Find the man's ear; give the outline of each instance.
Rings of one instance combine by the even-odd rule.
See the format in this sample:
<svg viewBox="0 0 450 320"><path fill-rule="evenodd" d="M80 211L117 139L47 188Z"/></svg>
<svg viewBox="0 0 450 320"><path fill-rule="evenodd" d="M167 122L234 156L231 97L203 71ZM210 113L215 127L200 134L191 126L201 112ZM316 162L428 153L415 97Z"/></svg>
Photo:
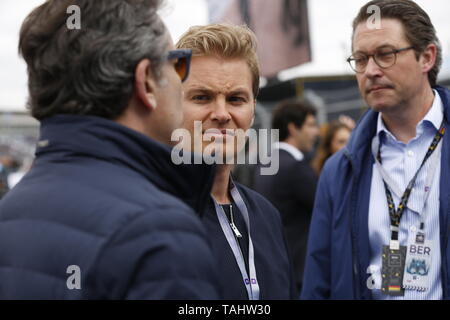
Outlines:
<svg viewBox="0 0 450 320"><path fill-rule="evenodd" d="M135 91L137 98L141 101L144 106L150 110L154 110L157 106L157 102L155 94L156 82L153 74L151 70L151 63L149 59L144 59L139 62L136 68L135 73Z"/></svg>
<svg viewBox="0 0 450 320"><path fill-rule="evenodd" d="M292 122L288 123L287 129L288 129L289 136L296 136L296 135L298 128L294 123L295 122Z"/></svg>
<svg viewBox="0 0 450 320"><path fill-rule="evenodd" d="M437 52L437 46L434 44L429 44L426 49L422 52L420 59L420 60L422 64L422 68L423 72L427 73L428 72L433 68L436 62Z"/></svg>

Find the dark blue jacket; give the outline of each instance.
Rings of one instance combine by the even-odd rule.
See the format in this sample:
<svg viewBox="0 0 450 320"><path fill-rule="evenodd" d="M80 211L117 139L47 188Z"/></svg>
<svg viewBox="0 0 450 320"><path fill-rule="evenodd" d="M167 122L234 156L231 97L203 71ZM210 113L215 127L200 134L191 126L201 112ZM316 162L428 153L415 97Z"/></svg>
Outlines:
<svg viewBox="0 0 450 320"><path fill-rule="evenodd" d="M31 170L20 183L0 201L0 299L218 299L216 267L203 225L193 211L200 212L211 189L214 173L212 167L199 165L175 166L171 161L170 148L115 122L96 117L60 115L42 121L41 135L35 161ZM70 265L80 266L81 275L81 290L67 288L66 281L73 273L65 273Z"/></svg>
<svg viewBox="0 0 450 320"><path fill-rule="evenodd" d="M235 184L246 205L249 215L251 234L255 255L255 267L260 289L260 299L266 300L299 298L294 296L295 288L295 281L293 277L292 265L288 255L287 245L284 236L282 224L279 212L271 203L258 193L236 182ZM212 247L218 264L219 282L222 289L221 296L228 300L248 300L247 292L243 282L239 267L219 223L212 198L210 198L202 218L207 230ZM245 222L236 205L233 205L234 219L237 227L244 236L243 244L248 241ZM248 271L248 244L242 247Z"/></svg>
<svg viewBox="0 0 450 320"><path fill-rule="evenodd" d="M372 139L376 133L378 112L369 110L360 121L353 133L347 147L342 150L328 160L321 175L318 187L308 243L308 251L302 295L302 299L371 299L372 295L367 286L367 280L370 275L366 273L369 265L370 253L368 226L368 218L373 159L370 149ZM449 298L449 285L450 249L448 245L448 236L450 227L449 210L450 190L448 183L450 179L450 135L446 134L443 139L443 145L441 159L440 194L440 234L442 262L442 282L444 298ZM445 127L450 134L450 91L441 87L436 87L444 105Z"/></svg>

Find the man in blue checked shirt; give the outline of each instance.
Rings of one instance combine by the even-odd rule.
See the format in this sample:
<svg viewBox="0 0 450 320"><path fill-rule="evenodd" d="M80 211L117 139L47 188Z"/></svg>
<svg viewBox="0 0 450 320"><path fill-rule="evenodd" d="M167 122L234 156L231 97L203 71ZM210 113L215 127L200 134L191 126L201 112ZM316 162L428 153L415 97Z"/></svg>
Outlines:
<svg viewBox="0 0 450 320"><path fill-rule="evenodd" d="M449 297L448 259L450 251L448 244L450 191L446 184L450 179L450 139L449 135L450 103L450 91L435 84L442 60L440 44L429 16L415 2L407 0L375 0L363 5L353 23L352 54L347 61L355 72L361 94L371 109L362 117L346 148L335 155L327 162L319 182L310 232L302 298L308 299L444 299ZM373 16L378 10L381 18L378 22Z"/></svg>

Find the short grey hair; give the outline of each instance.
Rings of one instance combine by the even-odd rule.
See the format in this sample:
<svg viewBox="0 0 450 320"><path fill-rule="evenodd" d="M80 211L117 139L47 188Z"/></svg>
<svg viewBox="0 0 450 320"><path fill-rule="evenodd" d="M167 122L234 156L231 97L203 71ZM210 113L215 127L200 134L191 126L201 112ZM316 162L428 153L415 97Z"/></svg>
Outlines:
<svg viewBox="0 0 450 320"><path fill-rule="evenodd" d="M28 107L33 116L39 120L58 114L94 115L110 119L114 119L121 115L128 105L134 88L135 69L140 60L147 59L151 60L151 70L157 78L165 59L168 42L168 33L157 12L163 0L49 0L32 11L25 20L20 31L19 51L28 65L29 91ZM70 30L65 23L70 16L66 11L70 5L79 6L81 13L81 28Z"/></svg>

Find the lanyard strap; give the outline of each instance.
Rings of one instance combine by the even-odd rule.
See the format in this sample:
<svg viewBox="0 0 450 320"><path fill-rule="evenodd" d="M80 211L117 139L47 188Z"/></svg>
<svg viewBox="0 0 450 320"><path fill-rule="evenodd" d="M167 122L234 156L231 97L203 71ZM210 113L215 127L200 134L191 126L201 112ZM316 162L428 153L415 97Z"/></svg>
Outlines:
<svg viewBox="0 0 450 320"><path fill-rule="evenodd" d="M256 274L256 270L254 256L254 249L250 233L250 224L248 211L244 201L239 193L237 188L230 179L231 188L230 192L234 202L243 216L247 228L249 243L249 267L250 277L248 276L242 251L241 250L234 235L223 208L213 199L218 219L225 236L231 248L241 273L245 287L246 287L247 293L250 300L259 300L260 290Z"/></svg>
<svg viewBox="0 0 450 320"><path fill-rule="evenodd" d="M434 137L420 166L411 180L408 184L406 189L400 197L400 190L392 179L387 174L381 165L381 144L378 139L375 139L372 146L373 154L378 149L375 159L376 164L382 176L383 180L390 218L391 228L391 248L394 249L399 247L398 238L400 221L403 214L419 173L426 162L431 156L436 149L445 132L444 120L442 121L441 126ZM426 180L427 192L425 198L425 202L428 197L431 184L436 168L438 164L439 158L435 157ZM396 210L392 195L391 190L401 198L398 208Z"/></svg>

